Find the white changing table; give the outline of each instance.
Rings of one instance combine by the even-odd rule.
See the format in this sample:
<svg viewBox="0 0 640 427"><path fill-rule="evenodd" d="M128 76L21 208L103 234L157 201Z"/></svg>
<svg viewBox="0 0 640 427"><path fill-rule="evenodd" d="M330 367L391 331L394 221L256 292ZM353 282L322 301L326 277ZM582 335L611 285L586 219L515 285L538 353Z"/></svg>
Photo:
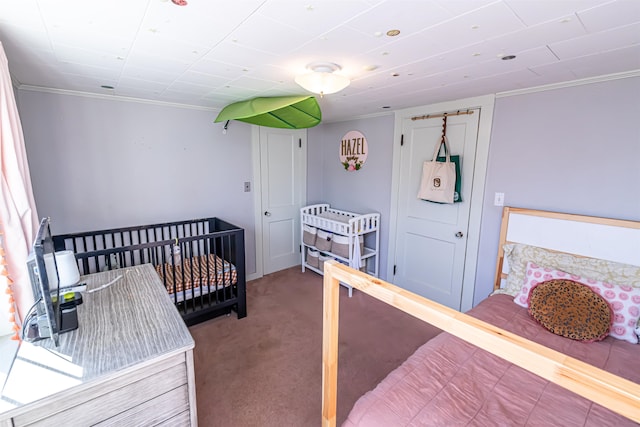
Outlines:
<svg viewBox="0 0 640 427"><path fill-rule="evenodd" d="M369 274L378 277L379 271L379 233L380 213L361 214L334 209L328 204L316 204L301 208L302 271L309 269L319 274L324 275L322 267L316 267L309 264L307 257L309 250L314 251L318 249L315 245L304 243L304 230L305 226L348 238L348 257L339 255L329 250L318 251L320 254L334 259L355 268L359 268ZM362 252L358 246L360 237L364 240L364 246ZM351 286L340 283L349 289L349 296L353 295Z"/></svg>

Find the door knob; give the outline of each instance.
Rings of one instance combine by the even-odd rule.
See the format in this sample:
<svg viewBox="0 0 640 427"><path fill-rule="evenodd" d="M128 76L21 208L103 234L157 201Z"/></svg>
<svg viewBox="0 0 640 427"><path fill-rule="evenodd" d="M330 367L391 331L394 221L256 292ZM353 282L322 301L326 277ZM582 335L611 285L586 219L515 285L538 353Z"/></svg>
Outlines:
<svg viewBox="0 0 640 427"><path fill-rule="evenodd" d="M271 213L269 211L265 211L264 214L266 216L271 216Z"/></svg>
<svg viewBox="0 0 640 427"><path fill-rule="evenodd" d="M455 237L460 238L464 237L463 236L463 233L460 231L458 231L455 235Z"/></svg>

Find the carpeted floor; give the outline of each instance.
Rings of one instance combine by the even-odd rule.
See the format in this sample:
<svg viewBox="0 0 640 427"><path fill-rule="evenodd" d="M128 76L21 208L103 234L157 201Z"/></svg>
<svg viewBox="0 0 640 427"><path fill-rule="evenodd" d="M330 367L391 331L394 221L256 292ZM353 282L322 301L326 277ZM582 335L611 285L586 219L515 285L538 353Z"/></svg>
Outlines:
<svg viewBox="0 0 640 427"><path fill-rule="evenodd" d="M205 322L189 328L196 343L194 352L198 418L200 426L252 427L285 426L318 426L321 421L322 277L310 271L302 273L298 266L247 283L248 316L240 321L234 314ZM350 299L345 288L341 286L337 425L344 421L357 398L372 388L420 345L438 333L436 329L356 290Z"/></svg>

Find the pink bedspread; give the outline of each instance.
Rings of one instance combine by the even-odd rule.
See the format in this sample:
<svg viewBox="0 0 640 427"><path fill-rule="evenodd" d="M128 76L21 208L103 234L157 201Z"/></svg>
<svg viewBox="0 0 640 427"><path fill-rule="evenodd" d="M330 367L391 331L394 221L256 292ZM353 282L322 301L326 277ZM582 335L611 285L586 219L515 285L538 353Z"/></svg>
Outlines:
<svg viewBox="0 0 640 427"><path fill-rule="evenodd" d="M392 372L373 390L362 396L356 403L342 427L365 426L452 426L463 425L480 426L497 425L504 426L519 425L542 426L628 426L637 424L581 397L446 333L442 333L422 346L399 367ZM513 303L513 298L506 295L496 295L488 298L468 313L482 320L640 384L640 346L609 337L599 343L584 343L557 336L545 330L528 315L527 310Z"/></svg>

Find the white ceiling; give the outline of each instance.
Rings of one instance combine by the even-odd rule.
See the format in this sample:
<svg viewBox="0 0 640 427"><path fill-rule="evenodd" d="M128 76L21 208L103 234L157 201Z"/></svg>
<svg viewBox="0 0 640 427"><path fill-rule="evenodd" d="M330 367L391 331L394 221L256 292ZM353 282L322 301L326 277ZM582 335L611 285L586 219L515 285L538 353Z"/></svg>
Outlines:
<svg viewBox="0 0 640 427"><path fill-rule="evenodd" d="M320 99L324 119L330 121L431 103L640 69L640 0L240 0L188 0L187 6L178 6L170 0L0 0L0 39L7 54L12 77L19 88L41 87L192 105L218 110L230 103L258 96L306 94L293 80L311 62L328 61L340 64L352 83L346 90ZM400 35L390 38L385 32L398 28ZM515 54L517 58L506 62L500 56ZM115 89L102 89L103 84Z"/></svg>

